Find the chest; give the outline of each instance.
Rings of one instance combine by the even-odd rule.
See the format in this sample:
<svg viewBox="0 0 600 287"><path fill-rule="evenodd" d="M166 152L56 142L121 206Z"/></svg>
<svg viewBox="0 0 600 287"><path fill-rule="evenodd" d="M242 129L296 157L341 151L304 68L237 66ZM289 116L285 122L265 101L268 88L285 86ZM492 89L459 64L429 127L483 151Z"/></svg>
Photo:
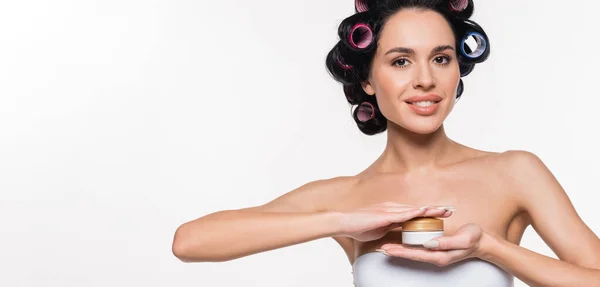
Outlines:
<svg viewBox="0 0 600 287"><path fill-rule="evenodd" d="M444 219L444 229L446 234L452 234L459 228L468 223L475 223L479 225L486 231L506 239L511 224L518 212L513 189L509 191L506 184L500 179L491 174L484 175L479 172L473 172L469 174L464 175L456 174L444 174L413 176L387 176L368 179L360 182L336 203L336 209L345 210L357 209L371 205L390 201L402 204L421 206L453 206L456 210L451 217ZM360 254L375 249L385 243L392 242L401 242L401 230L397 229L390 232L380 240L369 242L355 242L356 252Z"/></svg>

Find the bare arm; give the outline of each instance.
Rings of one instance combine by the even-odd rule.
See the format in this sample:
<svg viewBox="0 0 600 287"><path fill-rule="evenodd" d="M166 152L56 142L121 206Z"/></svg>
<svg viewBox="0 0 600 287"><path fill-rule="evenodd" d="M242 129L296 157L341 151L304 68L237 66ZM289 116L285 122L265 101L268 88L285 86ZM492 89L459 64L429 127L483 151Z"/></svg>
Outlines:
<svg viewBox="0 0 600 287"><path fill-rule="evenodd" d="M510 271L523 281L531 286L542 286L546 287L555 286L567 287L572 286L600 286L600 240L588 227L577 214L568 197L559 183L538 157L533 154L522 151L513 151L511 155L510 164L515 172L515 178L522 195L523 208L527 211L533 227L542 238L561 260L559 260L536 253L489 234L484 235L482 242L484 253L483 259L494 263Z"/></svg>
<svg viewBox="0 0 600 287"><path fill-rule="evenodd" d="M334 237L343 248L351 260L352 240L369 241L381 238L390 230L396 227L402 222L419 216L448 217L451 213L442 208L423 208L391 202L376 204L354 210L329 211L328 208L334 200L339 200L339 194L336 190L348 190L354 181L345 177L313 182L305 185L261 206L236 210L220 211L183 224L177 229L173 243L173 254L184 262L226 261L261 252L284 247L326 237Z"/></svg>
<svg viewBox="0 0 600 287"><path fill-rule="evenodd" d="M182 225L176 232L173 247L173 253L184 262L191 262L210 261L214 262L231 260L249 255L335 235L339 220L336 214L329 212L304 213L300 212L264 212L259 209L252 210L238 210L217 212Z"/></svg>
<svg viewBox="0 0 600 287"><path fill-rule="evenodd" d="M327 237L332 237L338 233L340 217L337 213L324 210L320 204L323 195L335 188L343 188L347 181L341 178L315 181L304 185L264 205L244 209L219 211L186 223L180 226L175 233L172 249L175 256L185 262L215 262L231 260L253 254Z"/></svg>

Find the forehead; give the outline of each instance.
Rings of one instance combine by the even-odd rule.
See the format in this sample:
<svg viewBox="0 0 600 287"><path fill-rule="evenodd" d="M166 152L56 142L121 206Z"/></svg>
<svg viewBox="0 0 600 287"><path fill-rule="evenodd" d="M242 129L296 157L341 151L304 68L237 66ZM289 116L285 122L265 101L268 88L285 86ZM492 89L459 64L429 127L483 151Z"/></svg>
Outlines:
<svg viewBox="0 0 600 287"><path fill-rule="evenodd" d="M404 9L392 15L383 27L378 44L384 50L399 46L411 48L418 50L423 49L428 50L439 45L446 45L455 46L455 38L452 29L449 24L443 16L435 11L416 9Z"/></svg>

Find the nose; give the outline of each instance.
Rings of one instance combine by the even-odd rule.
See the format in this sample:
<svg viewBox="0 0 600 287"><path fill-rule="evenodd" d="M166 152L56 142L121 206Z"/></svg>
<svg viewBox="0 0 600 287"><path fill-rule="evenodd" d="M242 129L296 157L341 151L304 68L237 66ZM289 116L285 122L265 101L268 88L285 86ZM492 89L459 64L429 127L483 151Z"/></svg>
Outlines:
<svg viewBox="0 0 600 287"><path fill-rule="evenodd" d="M413 82L413 88L418 89L428 90L431 88L435 87L435 79L433 75L430 70L430 66L423 66L423 67L419 69L418 73Z"/></svg>

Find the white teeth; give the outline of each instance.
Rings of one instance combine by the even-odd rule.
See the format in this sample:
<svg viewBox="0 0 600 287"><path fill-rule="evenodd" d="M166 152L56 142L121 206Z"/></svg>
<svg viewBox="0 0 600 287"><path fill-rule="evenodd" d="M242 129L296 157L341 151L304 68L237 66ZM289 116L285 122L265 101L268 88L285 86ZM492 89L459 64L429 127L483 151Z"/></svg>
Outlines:
<svg viewBox="0 0 600 287"><path fill-rule="evenodd" d="M436 103L433 101L421 101L419 102L413 102L412 104L417 106L424 107L430 106Z"/></svg>

